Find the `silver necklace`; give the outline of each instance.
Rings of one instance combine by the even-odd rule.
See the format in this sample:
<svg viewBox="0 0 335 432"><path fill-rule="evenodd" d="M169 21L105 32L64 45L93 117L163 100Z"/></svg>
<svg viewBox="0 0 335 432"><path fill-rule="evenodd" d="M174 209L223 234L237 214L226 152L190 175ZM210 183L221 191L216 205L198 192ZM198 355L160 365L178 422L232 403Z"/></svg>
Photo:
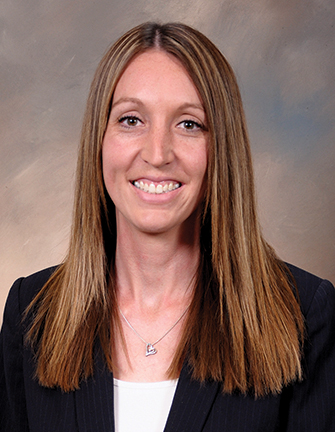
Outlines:
<svg viewBox="0 0 335 432"><path fill-rule="evenodd" d="M133 331L146 345L146 357L151 355L155 355L157 353L157 349L154 346L159 343L162 339L166 337L168 333L172 331L175 326L179 323L184 316L188 310L190 306L190 303L185 310L175 323L173 324L171 328L170 328L157 340L153 343L150 343L145 340L135 329L125 316L119 306L118 307L119 310L121 315L125 321L128 325Z"/></svg>

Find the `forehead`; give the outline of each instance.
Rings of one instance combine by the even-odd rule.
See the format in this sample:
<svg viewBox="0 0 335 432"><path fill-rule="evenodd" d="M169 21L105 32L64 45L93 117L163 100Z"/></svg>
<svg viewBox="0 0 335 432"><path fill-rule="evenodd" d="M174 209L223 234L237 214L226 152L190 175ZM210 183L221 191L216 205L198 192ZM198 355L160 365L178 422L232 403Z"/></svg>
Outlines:
<svg viewBox="0 0 335 432"><path fill-rule="evenodd" d="M165 92L175 98L182 97L186 97L194 101L200 102L199 94L196 87L185 68L179 60L171 54L158 49L151 49L138 55L130 62L121 76L116 86L114 94L114 99L120 96L127 96L133 93L139 94L147 92L149 88L152 93L161 93Z"/></svg>

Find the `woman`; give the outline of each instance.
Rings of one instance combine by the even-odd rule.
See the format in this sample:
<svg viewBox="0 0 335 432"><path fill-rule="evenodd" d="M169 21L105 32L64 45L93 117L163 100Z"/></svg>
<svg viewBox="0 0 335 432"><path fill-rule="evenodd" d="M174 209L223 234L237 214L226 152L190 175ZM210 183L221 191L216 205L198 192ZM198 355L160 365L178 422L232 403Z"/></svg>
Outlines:
<svg viewBox="0 0 335 432"><path fill-rule="evenodd" d="M72 234L67 258L62 265L17 281L12 288L7 303L1 339L3 430L36 431L209 431L335 431L333 408L335 404L335 291L330 283L280 261L262 237L256 216L251 158L241 98L232 69L219 51L204 35L182 24L161 25L148 23L132 29L117 41L102 59L92 84L85 116L79 155Z"/></svg>

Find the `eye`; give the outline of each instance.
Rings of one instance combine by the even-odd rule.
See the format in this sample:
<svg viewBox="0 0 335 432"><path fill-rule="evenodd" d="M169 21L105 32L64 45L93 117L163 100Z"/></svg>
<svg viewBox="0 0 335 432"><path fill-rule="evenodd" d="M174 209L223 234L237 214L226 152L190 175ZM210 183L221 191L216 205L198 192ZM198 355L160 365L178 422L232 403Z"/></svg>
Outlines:
<svg viewBox="0 0 335 432"><path fill-rule="evenodd" d="M204 129L203 125L195 121L191 120L185 120L178 124L181 125L184 129L189 130L193 130Z"/></svg>
<svg viewBox="0 0 335 432"><path fill-rule="evenodd" d="M124 116L119 119L118 122L124 124L125 126L132 127L137 126L141 121L138 117L134 116Z"/></svg>

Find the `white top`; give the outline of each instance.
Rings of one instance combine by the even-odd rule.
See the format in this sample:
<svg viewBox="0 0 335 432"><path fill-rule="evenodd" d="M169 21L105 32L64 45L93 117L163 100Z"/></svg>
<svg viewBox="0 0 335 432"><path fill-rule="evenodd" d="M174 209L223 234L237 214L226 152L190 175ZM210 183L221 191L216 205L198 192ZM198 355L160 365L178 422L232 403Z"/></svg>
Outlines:
<svg viewBox="0 0 335 432"><path fill-rule="evenodd" d="M172 380L168 381L147 383L129 382L114 379L114 405L115 427L115 432L163 432L171 406L178 380Z"/></svg>

